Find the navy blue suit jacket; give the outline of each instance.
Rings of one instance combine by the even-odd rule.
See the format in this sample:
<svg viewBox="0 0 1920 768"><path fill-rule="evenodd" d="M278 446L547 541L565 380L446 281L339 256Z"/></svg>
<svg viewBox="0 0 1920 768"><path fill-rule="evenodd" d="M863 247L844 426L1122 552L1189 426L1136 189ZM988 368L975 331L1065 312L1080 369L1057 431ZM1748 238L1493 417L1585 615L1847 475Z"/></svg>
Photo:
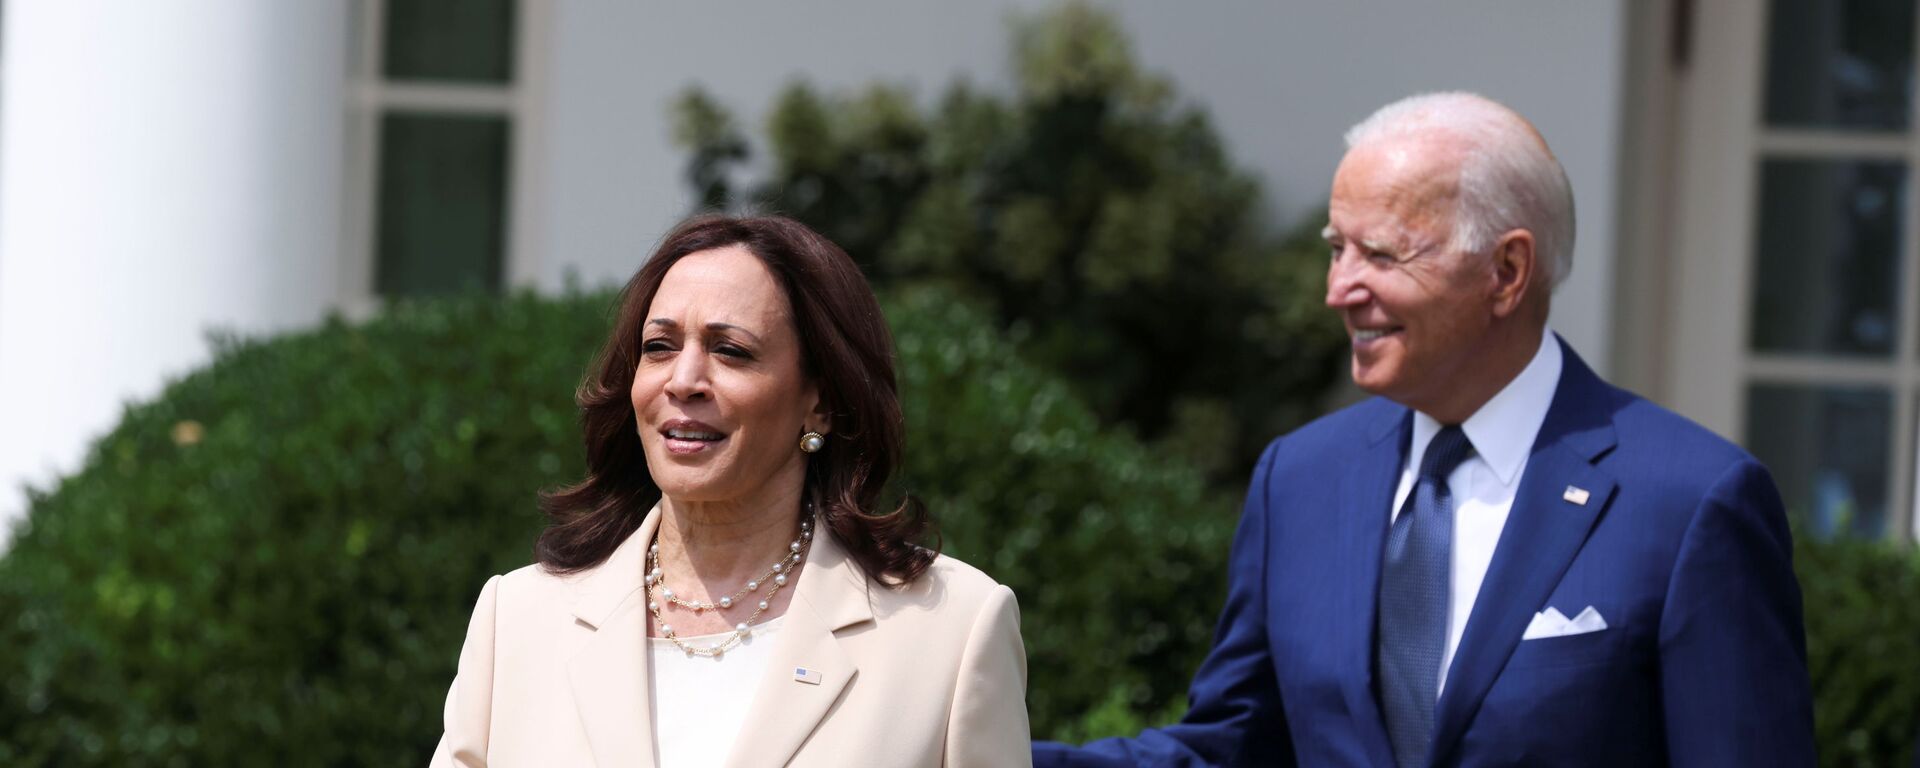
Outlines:
<svg viewBox="0 0 1920 768"><path fill-rule="evenodd" d="M1767 470L1743 450L1667 410L1603 382L1566 345L1563 372L1438 702L1431 761L1434 766L1813 765L1812 719L1800 591L1791 567L1791 541L1781 501ZM1213 647L1190 687L1190 712L1176 725L1078 747L1038 742L1036 766L1203 765L1391 766L1394 762L1374 686L1376 595L1389 511L1411 436L1411 411L1378 397L1324 417L1269 444L1254 473L1230 559L1230 585ZM1550 606L1571 617L1592 605L1609 625L1602 632L1522 641L1533 614ZM1588 491L1584 505L1566 499L1569 486Z"/></svg>

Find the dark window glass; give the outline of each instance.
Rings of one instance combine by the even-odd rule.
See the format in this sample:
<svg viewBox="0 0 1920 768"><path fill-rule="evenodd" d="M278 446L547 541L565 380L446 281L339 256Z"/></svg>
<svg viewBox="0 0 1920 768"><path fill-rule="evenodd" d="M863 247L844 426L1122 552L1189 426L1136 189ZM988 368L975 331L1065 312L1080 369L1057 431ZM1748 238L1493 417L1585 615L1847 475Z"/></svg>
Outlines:
<svg viewBox="0 0 1920 768"><path fill-rule="evenodd" d="M1750 343L1756 351L1885 357L1892 351L1897 307L1906 171L1899 163L1808 160L1769 160L1762 163Z"/></svg>
<svg viewBox="0 0 1920 768"><path fill-rule="evenodd" d="M499 117L389 113L382 122L376 250L376 290L383 296L435 294L474 289L495 290L500 286L506 235L507 165L509 133L506 121Z"/></svg>
<svg viewBox="0 0 1920 768"><path fill-rule="evenodd" d="M1908 125L1913 82L1914 4L1911 0L1775 0L1770 12L1766 91L1766 118L1769 125L1792 127L1882 130L1899 130Z"/></svg>
<svg viewBox="0 0 1920 768"><path fill-rule="evenodd" d="M514 0L464 0L458 3L432 2L425 0L386 0L384 66L387 79L507 83L513 79L513 44L515 20Z"/></svg>
<svg viewBox="0 0 1920 768"><path fill-rule="evenodd" d="M1892 400L1886 391L1873 388L1755 384L1749 390L1745 429L1751 451L1770 469L1782 493L1790 515L1803 526L1820 533L1849 532L1876 538L1886 534L1888 503L1887 493L1892 424Z"/></svg>

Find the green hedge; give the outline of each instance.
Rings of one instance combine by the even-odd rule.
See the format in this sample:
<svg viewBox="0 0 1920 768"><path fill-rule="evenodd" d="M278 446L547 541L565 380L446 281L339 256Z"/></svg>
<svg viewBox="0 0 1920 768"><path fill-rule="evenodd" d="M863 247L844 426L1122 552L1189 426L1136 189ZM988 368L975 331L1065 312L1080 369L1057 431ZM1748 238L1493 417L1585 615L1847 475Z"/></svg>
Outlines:
<svg viewBox="0 0 1920 768"><path fill-rule="evenodd" d="M0 765L416 765L437 737L439 709L473 596L485 577L526 563L538 520L531 493L580 472L571 390L605 328L606 295L454 301L408 304L364 326L340 324L265 342L225 342L214 364L172 385L154 402L133 407L78 472L33 501L12 549L0 563ZM886 302L899 339L911 444L901 485L927 498L942 520L948 551L990 571L1019 592L1031 663L1030 705L1038 734L1077 740L1128 732L1173 719L1218 607L1235 501L1207 492L1198 474L1126 437L1104 432L1063 383L1024 364L981 316L934 293L910 293ZM1920 555L1882 542L1799 540L1796 558L1805 597L1820 749L1825 765L1907 766L1920 720Z"/></svg>
<svg viewBox="0 0 1920 768"><path fill-rule="evenodd" d="M911 443L903 485L928 499L941 516L949 551L1013 587L1020 599L1030 667L1029 706L1036 734L1082 734L1081 719L1104 703L1107 721L1121 712L1142 716L1164 710L1166 701L1181 698L1211 639L1212 624L1224 597L1226 555L1238 516L1239 499L1208 491L1199 472L1119 433L1102 433L1096 419L1063 382L1025 365L978 314L933 292L915 292L893 303L889 316L899 336Z"/></svg>
<svg viewBox="0 0 1920 768"><path fill-rule="evenodd" d="M333 321L317 331L261 342L225 341L212 365L173 384L155 402L131 407L76 474L31 503L25 525L0 567L0 681L0 765L331 765L420 764L437 737L439 713L472 602L484 577L526 563L540 523L532 492L582 471L571 391L604 327L604 296L549 303L522 296L506 303L463 301L403 306L386 318L357 327Z"/></svg>
<svg viewBox="0 0 1920 768"><path fill-rule="evenodd" d="M439 713L472 602L486 576L525 564L538 528L533 491L577 477L582 465L570 393L605 331L609 296L460 300L406 304L364 326L332 322L316 331L266 341L226 342L210 366L173 384L154 402L132 407L76 474L34 500L0 575L0 765L414 765L425 758L440 730ZM982 566L1018 590L1031 657L1035 724L1050 734L1103 703L1106 720L1178 697L1205 643L1221 591L1221 560L1235 516L1233 500L1208 496L1199 476L1119 435L1105 434L1061 382L1022 364L980 315L934 295L915 294L888 302L900 343L911 440L902 486L925 496L941 519L949 551Z"/></svg>
<svg viewBox="0 0 1920 768"><path fill-rule="evenodd" d="M1822 539L1798 535L1794 562L1803 592L1808 638L1809 666L1814 688L1817 741L1823 765L1898 768L1916 766L1915 743L1920 737L1920 551L1884 542L1847 538Z"/></svg>

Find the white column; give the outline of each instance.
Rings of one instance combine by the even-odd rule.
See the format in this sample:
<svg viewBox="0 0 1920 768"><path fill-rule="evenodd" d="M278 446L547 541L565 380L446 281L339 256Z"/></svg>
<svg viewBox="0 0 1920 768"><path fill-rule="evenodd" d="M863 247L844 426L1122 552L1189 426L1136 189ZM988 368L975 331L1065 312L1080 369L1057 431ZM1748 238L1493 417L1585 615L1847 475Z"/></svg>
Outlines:
<svg viewBox="0 0 1920 768"><path fill-rule="evenodd" d="M154 397L165 382L207 361L209 328L255 334L311 324L334 302L338 281L349 4L344 2L17 0L7 2L0 48L0 521L12 522L24 509L23 482L45 488L55 476L76 469L88 445L116 424L125 403Z"/></svg>

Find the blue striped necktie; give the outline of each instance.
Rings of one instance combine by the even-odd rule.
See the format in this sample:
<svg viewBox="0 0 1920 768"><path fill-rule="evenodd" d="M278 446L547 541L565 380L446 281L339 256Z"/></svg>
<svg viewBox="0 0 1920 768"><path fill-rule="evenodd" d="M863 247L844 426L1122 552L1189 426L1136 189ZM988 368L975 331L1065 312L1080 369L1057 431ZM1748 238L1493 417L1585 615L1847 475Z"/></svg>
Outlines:
<svg viewBox="0 0 1920 768"><path fill-rule="evenodd" d="M1412 493L1408 496L1388 533L1382 567L1379 600L1377 657L1381 701L1396 761L1401 768L1425 765L1431 742L1440 671L1448 629L1451 539L1454 505L1447 478L1474 450L1459 426L1448 426L1439 431L1427 446Z"/></svg>

